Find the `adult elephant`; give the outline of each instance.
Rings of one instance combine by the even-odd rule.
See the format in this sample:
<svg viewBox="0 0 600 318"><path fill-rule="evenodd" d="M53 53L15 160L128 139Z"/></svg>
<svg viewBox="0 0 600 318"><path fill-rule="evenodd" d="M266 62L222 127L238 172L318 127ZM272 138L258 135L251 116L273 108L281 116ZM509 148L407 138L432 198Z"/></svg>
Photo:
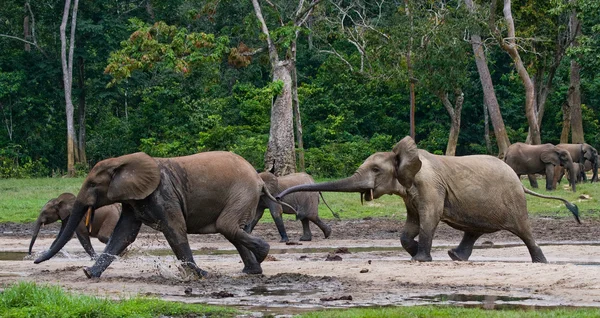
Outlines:
<svg viewBox="0 0 600 318"><path fill-rule="evenodd" d="M572 191L576 192L576 178L573 160L567 150L558 147L549 143L540 145L532 145L518 142L509 146L505 155L504 160L514 171L519 177L522 175L529 175L530 183L532 187L537 188L537 182L533 176L535 174L544 174L546 177L546 190L554 190L556 186L554 175L555 171L555 167L560 166L564 167L569 172Z"/></svg>
<svg viewBox="0 0 600 318"><path fill-rule="evenodd" d="M117 203L98 208L95 212L93 220L89 220L87 227L85 220L81 220L75 231L76 235L85 251L93 258L97 257L89 237L96 237L101 242L105 244L107 243L120 216L121 210L121 204ZM31 256L32 249L37 238L40 228L44 225L48 225L60 220L62 224L57 237L61 236L64 230L76 199L75 195L71 193L62 193L61 195L48 201L42 208L35 224L28 252Z"/></svg>
<svg viewBox="0 0 600 318"><path fill-rule="evenodd" d="M431 261L431 249L434 233L440 221L444 222L454 228L464 232L464 236L458 247L450 250L448 254L453 260L466 261L470 256L475 242L481 235L502 230L508 230L523 240L529 251L533 262L546 262L546 258L533 238L528 218L525 193L545 198L563 201L579 222L578 211L576 206L561 198L541 195L524 188L519 179L511 168L501 160L493 156L479 155L458 157L435 155L417 148L413 138L405 137L395 145L392 152L379 152L372 155L364 162L352 176L340 180L310 185L302 185L290 188L280 194L278 198L299 191L316 191L359 192L368 202L385 194L396 194L402 196L407 209L407 220L401 234L401 244L415 261Z"/></svg>
<svg viewBox="0 0 600 318"><path fill-rule="evenodd" d="M186 266L202 277L207 276L207 272L198 267L193 258L186 233L195 234L221 233L236 247L244 264L243 273L262 274L261 262L267 257L270 246L263 240L242 230L253 218L261 194L269 194L262 181L252 166L243 158L230 152L216 151L175 158L154 158L142 152L104 160L95 165L86 178L78 194L66 227L51 249L37 259L34 263L40 263L54 256L67 242L86 213L92 213L100 207L117 202L122 203L122 213L108 244L93 266L84 268L87 278L99 277L117 256L136 239L142 223L162 232L177 258Z"/></svg>
<svg viewBox="0 0 600 318"><path fill-rule="evenodd" d="M574 163L578 163L584 166L587 164L592 171L592 175L591 182L598 182L598 152L595 148L590 145L586 143L580 144L559 144L555 146L569 152ZM587 178L583 169L581 171L584 182Z"/></svg>
<svg viewBox="0 0 600 318"><path fill-rule="evenodd" d="M312 233L309 225L309 221L313 223L319 227L327 239L330 236L332 231L330 226L324 223L318 216L319 193L314 192L306 192L291 195L285 198L284 202L293 207L295 211L287 206L283 206L270 200L265 196L261 196L254 219L245 229L250 234L264 213L264 209L269 209L279 233L281 237L281 242L287 242L289 241L282 218L282 213L291 214L296 214L296 219L301 221L303 229L303 234L300 238L300 241L312 241ZM266 171L259 173L259 175L271 193L275 195L293 186L303 184L313 184L314 180L309 174L303 173L295 173L278 177L270 172Z"/></svg>

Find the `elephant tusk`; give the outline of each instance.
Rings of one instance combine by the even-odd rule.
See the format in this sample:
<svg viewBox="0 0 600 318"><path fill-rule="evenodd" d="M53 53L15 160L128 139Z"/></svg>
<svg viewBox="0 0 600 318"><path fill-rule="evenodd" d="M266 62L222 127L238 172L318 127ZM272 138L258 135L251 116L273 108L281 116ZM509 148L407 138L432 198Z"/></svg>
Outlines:
<svg viewBox="0 0 600 318"><path fill-rule="evenodd" d="M91 221L92 215L92 207L90 206L87 211L86 214L85 226L87 227L89 232L93 231L92 230L92 225Z"/></svg>
<svg viewBox="0 0 600 318"><path fill-rule="evenodd" d="M372 201L374 197L373 194L373 189L370 189L370 198Z"/></svg>

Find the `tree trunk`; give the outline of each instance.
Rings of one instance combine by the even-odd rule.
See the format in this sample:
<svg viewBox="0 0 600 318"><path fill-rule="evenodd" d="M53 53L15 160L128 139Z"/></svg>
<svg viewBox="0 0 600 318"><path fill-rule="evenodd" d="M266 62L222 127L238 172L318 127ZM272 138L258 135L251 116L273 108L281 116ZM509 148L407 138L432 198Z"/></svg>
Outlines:
<svg viewBox="0 0 600 318"><path fill-rule="evenodd" d="M65 3L62 20L60 27L61 51L61 60L63 76L65 101L66 103L67 141L67 164L68 176L75 176L75 169L74 165L75 161L75 132L73 119L72 86L72 68L75 39L74 39L76 24L78 5L78 0L73 0L73 8L71 16L71 31L70 36L68 61L66 49L67 51L66 29L69 13L71 10L71 0L65 0Z"/></svg>
<svg viewBox="0 0 600 318"><path fill-rule="evenodd" d="M506 151L510 144L501 113L499 104L496 97L491 76L486 59L481 38L478 34L471 34L471 42L478 71L484 95L484 103L488 108L491 121L494 128L494 133L497 141L499 152L498 157L502 159L504 158ZM466 5L472 14L476 11L472 0L465 0Z"/></svg>
<svg viewBox="0 0 600 318"><path fill-rule="evenodd" d="M415 90L415 86L413 78L413 72L411 60L411 54L413 42L413 17L410 8L409 0L405 0L405 12L410 22L410 33L408 49L406 56L407 69L409 81L410 108L409 114L410 116L410 137L414 140L416 140L415 135L416 135L415 128L415 113L416 109Z"/></svg>
<svg viewBox="0 0 600 318"><path fill-rule="evenodd" d="M571 112L571 139L572 143L584 143L584 135L582 121L581 99L580 80L580 71L581 67L577 61L573 58L570 65L570 83L568 100ZM573 10L570 17L569 26L571 35L573 39L571 46L575 47L579 46L577 38L581 33L581 26L577 16L577 12Z"/></svg>
<svg viewBox="0 0 600 318"><path fill-rule="evenodd" d="M294 62L294 66L292 69L292 101L293 111L295 123L295 130L297 143L298 155L298 159L299 171L304 172L305 170L305 160L303 142L303 131L299 106L299 103L297 87L297 70Z"/></svg>
<svg viewBox="0 0 600 318"><path fill-rule="evenodd" d="M535 92L533 83L529 74L524 65L516 46L514 21L512 16L510 0L504 0L504 4L503 13L508 31L508 35L506 39L502 38L500 41L501 47L509 54L522 81L525 89L525 95L526 99L525 104L525 109L526 117L528 121L532 144L541 144L541 139L539 127L534 105L535 99ZM497 37L500 38L499 34L499 30L496 29ZM491 10L495 10L493 5Z"/></svg>
<svg viewBox="0 0 600 318"><path fill-rule="evenodd" d="M563 123L560 140L560 143L569 143L569 133L571 129L571 112L570 103L566 101L565 101L562 106L563 118Z"/></svg>
<svg viewBox="0 0 600 318"><path fill-rule="evenodd" d="M438 96L441 100L449 115L451 120L451 124L448 141L447 147L445 155L450 156L455 156L456 150L460 129L462 107L464 100L464 95L461 89L457 89L455 93L456 96L454 106L452 104L449 99L448 94L444 92L438 92Z"/></svg>
<svg viewBox="0 0 600 318"><path fill-rule="evenodd" d="M486 150L488 155L492 153L492 149L490 136L489 131L489 117L487 104L483 103L484 123L484 137L486 145Z"/></svg>
<svg viewBox="0 0 600 318"><path fill-rule="evenodd" d="M79 68L78 77L78 84L80 91L78 102L78 115L79 134L78 145L79 163L87 166L87 162L85 146L86 142L86 122L85 124L86 116L86 95L84 71L84 61L82 57L78 57L78 70Z"/></svg>
<svg viewBox="0 0 600 318"><path fill-rule="evenodd" d="M279 61L278 53L275 45L271 40L269 31L264 19L262 13L258 0L252 0L255 13L261 25L261 30L265 36L268 50L270 63L273 71L273 81L282 81L284 85L281 93L276 97L271 110L271 120L269 140L265 157L265 170L272 170L275 175L280 176L292 173L296 171L293 128L292 89L292 71L291 69L294 65L293 61L287 60Z"/></svg>

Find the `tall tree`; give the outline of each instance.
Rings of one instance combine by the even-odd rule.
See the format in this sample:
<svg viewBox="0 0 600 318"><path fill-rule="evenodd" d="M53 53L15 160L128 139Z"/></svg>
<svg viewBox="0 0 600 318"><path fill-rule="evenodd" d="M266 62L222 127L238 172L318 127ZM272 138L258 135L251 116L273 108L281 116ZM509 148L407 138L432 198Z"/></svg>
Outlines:
<svg viewBox="0 0 600 318"><path fill-rule="evenodd" d="M487 63L487 61L483 47L483 42L479 33L472 31L470 39L484 95L484 103L488 108L499 150L498 158L503 158L510 143L501 113L499 104L495 94L494 87L490 72ZM474 16L476 13L476 9L472 0L465 0L468 9Z"/></svg>
<svg viewBox="0 0 600 318"><path fill-rule="evenodd" d="M295 59L296 53L296 43L300 28L312 14L314 8L321 0L313 0L309 3L299 0L293 15L292 21L288 25L284 24L281 14L277 12L282 29L287 29L292 32L281 31L281 34L292 34L287 39L283 39L283 48L278 48L271 35L258 0L252 0L253 7L257 18L260 23L262 32L265 38L274 82L281 81L283 84L281 92L273 102L271 110L271 123L269 139L264 161L266 170L273 170L277 176L290 174L296 171L296 162L294 142L293 103L297 103L297 96L295 80L297 80ZM279 58L280 51L284 51L284 58ZM301 125L298 120L297 127L301 130ZM295 114L300 115L299 110Z"/></svg>
<svg viewBox="0 0 600 318"><path fill-rule="evenodd" d="M585 143L582 120L581 99L581 77L580 75L581 67L576 58L572 58L570 65L570 83L568 91L568 98L567 98L570 110L571 142L574 143ZM570 32L574 40L571 44L572 47L576 48L579 44L577 37L581 35L581 25L578 18L576 9L574 8L570 16L569 27ZM576 1L570 0L571 4Z"/></svg>
<svg viewBox="0 0 600 318"><path fill-rule="evenodd" d="M73 64L73 59L75 43L75 34L77 18L78 4L78 0L65 0L62 21L60 27L61 51L61 60L63 77L64 91L64 95L66 107L67 139L67 168L69 176L75 176L75 151L76 137L74 123L74 109L72 99L72 86ZM69 15L71 15L70 36L68 43L66 37L67 26ZM71 2L73 2L73 7L71 11ZM67 44L68 46L68 57L67 54Z"/></svg>

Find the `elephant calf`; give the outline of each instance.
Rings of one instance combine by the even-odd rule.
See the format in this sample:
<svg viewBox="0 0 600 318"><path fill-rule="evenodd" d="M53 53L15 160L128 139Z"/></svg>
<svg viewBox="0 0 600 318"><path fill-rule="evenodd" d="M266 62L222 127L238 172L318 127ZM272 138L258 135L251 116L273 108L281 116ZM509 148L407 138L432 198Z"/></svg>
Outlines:
<svg viewBox="0 0 600 318"><path fill-rule="evenodd" d="M302 222L303 234L299 241L312 241L312 234L309 225L309 220L316 225L323 231L325 238L329 237L332 231L329 225L325 224L318 216L319 193L315 192L306 192L304 193L299 193L288 196L284 201L295 209L296 212L289 208L272 201L263 195L258 205L256 215L253 221L246 227L246 231L251 233L257 223L263 215L265 209L268 207L281 237L281 242L289 242L282 218L282 213L291 214L296 214L296 218ZM294 173L289 175L278 177L270 172L261 172L259 175L271 193L275 195L293 186L303 184L313 184L314 180L311 176L305 173Z"/></svg>
<svg viewBox="0 0 600 318"><path fill-rule="evenodd" d="M85 220L81 220L75 232L81 244L86 252L93 258L96 254L90 241L90 237L96 237L101 242L105 244L107 243L120 216L121 210L121 204L116 204L108 205L97 209L91 222L91 226L86 227ZM57 237L61 236L69 218L76 198L72 193L64 193L55 198L49 200L42 208L34 227L28 253L31 255L32 249L38 235L41 226L50 224L60 220L62 224Z"/></svg>

